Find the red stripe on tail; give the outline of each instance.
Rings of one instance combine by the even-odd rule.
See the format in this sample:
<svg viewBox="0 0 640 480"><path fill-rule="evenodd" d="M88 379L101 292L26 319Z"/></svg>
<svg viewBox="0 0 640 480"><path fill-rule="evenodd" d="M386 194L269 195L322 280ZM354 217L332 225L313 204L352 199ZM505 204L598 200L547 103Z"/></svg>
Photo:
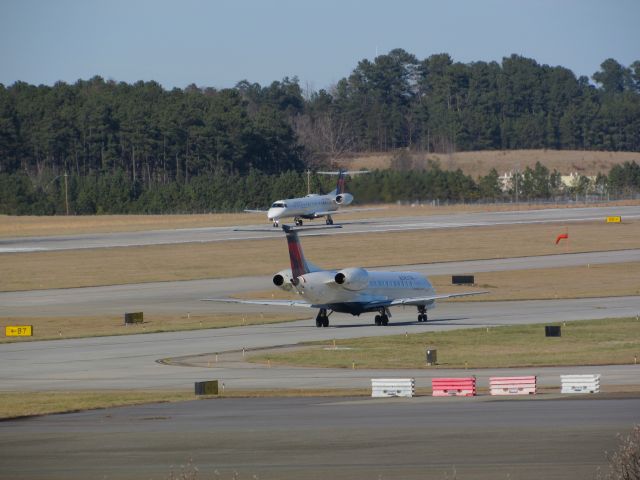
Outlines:
<svg viewBox="0 0 640 480"><path fill-rule="evenodd" d="M291 264L292 276L294 279L310 271L306 262L297 234L294 232L287 232L286 234Z"/></svg>

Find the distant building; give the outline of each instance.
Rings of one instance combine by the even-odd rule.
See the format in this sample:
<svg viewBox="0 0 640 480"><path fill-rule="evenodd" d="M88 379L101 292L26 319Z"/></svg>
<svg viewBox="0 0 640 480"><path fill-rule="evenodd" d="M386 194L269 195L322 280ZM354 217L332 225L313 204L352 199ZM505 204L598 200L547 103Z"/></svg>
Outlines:
<svg viewBox="0 0 640 480"><path fill-rule="evenodd" d="M513 182L514 172L512 171L508 171L510 172L506 172L499 176L499 180L500 186L502 192L506 192L512 189L513 187Z"/></svg>
<svg viewBox="0 0 640 480"><path fill-rule="evenodd" d="M560 179L562 184L563 185L568 188L576 187L579 186L580 180L583 177L588 179L591 185L595 185L596 180L597 176L585 176L581 175L577 172L573 172L568 175L561 175Z"/></svg>
<svg viewBox="0 0 640 480"><path fill-rule="evenodd" d="M573 188L579 187L582 178L586 178L589 182L590 187L593 188L596 182L597 176L586 176L582 175L577 172L573 172L568 175L561 175L560 180L561 184L565 190ZM515 187L514 183L515 171L509 171L499 175L499 182L502 192L507 192L514 189Z"/></svg>

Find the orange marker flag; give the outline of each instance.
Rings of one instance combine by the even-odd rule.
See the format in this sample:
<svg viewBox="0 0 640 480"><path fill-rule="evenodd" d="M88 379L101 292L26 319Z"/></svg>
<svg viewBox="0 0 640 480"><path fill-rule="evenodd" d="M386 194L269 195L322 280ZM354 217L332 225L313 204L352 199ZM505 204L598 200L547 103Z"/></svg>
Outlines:
<svg viewBox="0 0 640 480"><path fill-rule="evenodd" d="M568 241L568 233L564 233L559 235L558 235L556 239L556 246L560 241L562 239L567 239Z"/></svg>

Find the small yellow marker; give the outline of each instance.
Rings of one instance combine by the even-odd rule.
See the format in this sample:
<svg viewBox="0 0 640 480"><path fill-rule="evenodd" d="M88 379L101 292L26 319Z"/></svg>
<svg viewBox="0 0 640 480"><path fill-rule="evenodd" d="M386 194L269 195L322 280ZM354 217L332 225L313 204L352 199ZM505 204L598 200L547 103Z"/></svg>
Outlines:
<svg viewBox="0 0 640 480"><path fill-rule="evenodd" d="M621 216L608 216L606 219L606 223L621 223Z"/></svg>
<svg viewBox="0 0 640 480"><path fill-rule="evenodd" d="M26 326L5 326L5 336L9 337L12 336L18 337L29 336L29 337L33 335L33 328L30 324Z"/></svg>

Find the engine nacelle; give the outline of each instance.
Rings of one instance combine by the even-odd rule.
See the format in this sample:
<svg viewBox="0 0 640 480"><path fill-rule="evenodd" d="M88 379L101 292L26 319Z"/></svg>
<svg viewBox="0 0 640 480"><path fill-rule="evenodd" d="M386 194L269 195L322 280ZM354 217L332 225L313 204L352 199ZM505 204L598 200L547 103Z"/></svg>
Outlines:
<svg viewBox="0 0 640 480"><path fill-rule="evenodd" d="M290 291L293 289L292 278L293 280L291 269L286 269L279 272L274 275L272 280L274 284L279 288L286 291Z"/></svg>
<svg viewBox="0 0 640 480"><path fill-rule="evenodd" d="M353 196L351 194L347 193L343 193L335 196L334 202L339 205L347 205L351 204L353 200Z"/></svg>
<svg viewBox="0 0 640 480"><path fill-rule="evenodd" d="M348 290L362 290L368 286L368 272L362 268L348 268L340 271L335 275L334 279L337 284Z"/></svg>

